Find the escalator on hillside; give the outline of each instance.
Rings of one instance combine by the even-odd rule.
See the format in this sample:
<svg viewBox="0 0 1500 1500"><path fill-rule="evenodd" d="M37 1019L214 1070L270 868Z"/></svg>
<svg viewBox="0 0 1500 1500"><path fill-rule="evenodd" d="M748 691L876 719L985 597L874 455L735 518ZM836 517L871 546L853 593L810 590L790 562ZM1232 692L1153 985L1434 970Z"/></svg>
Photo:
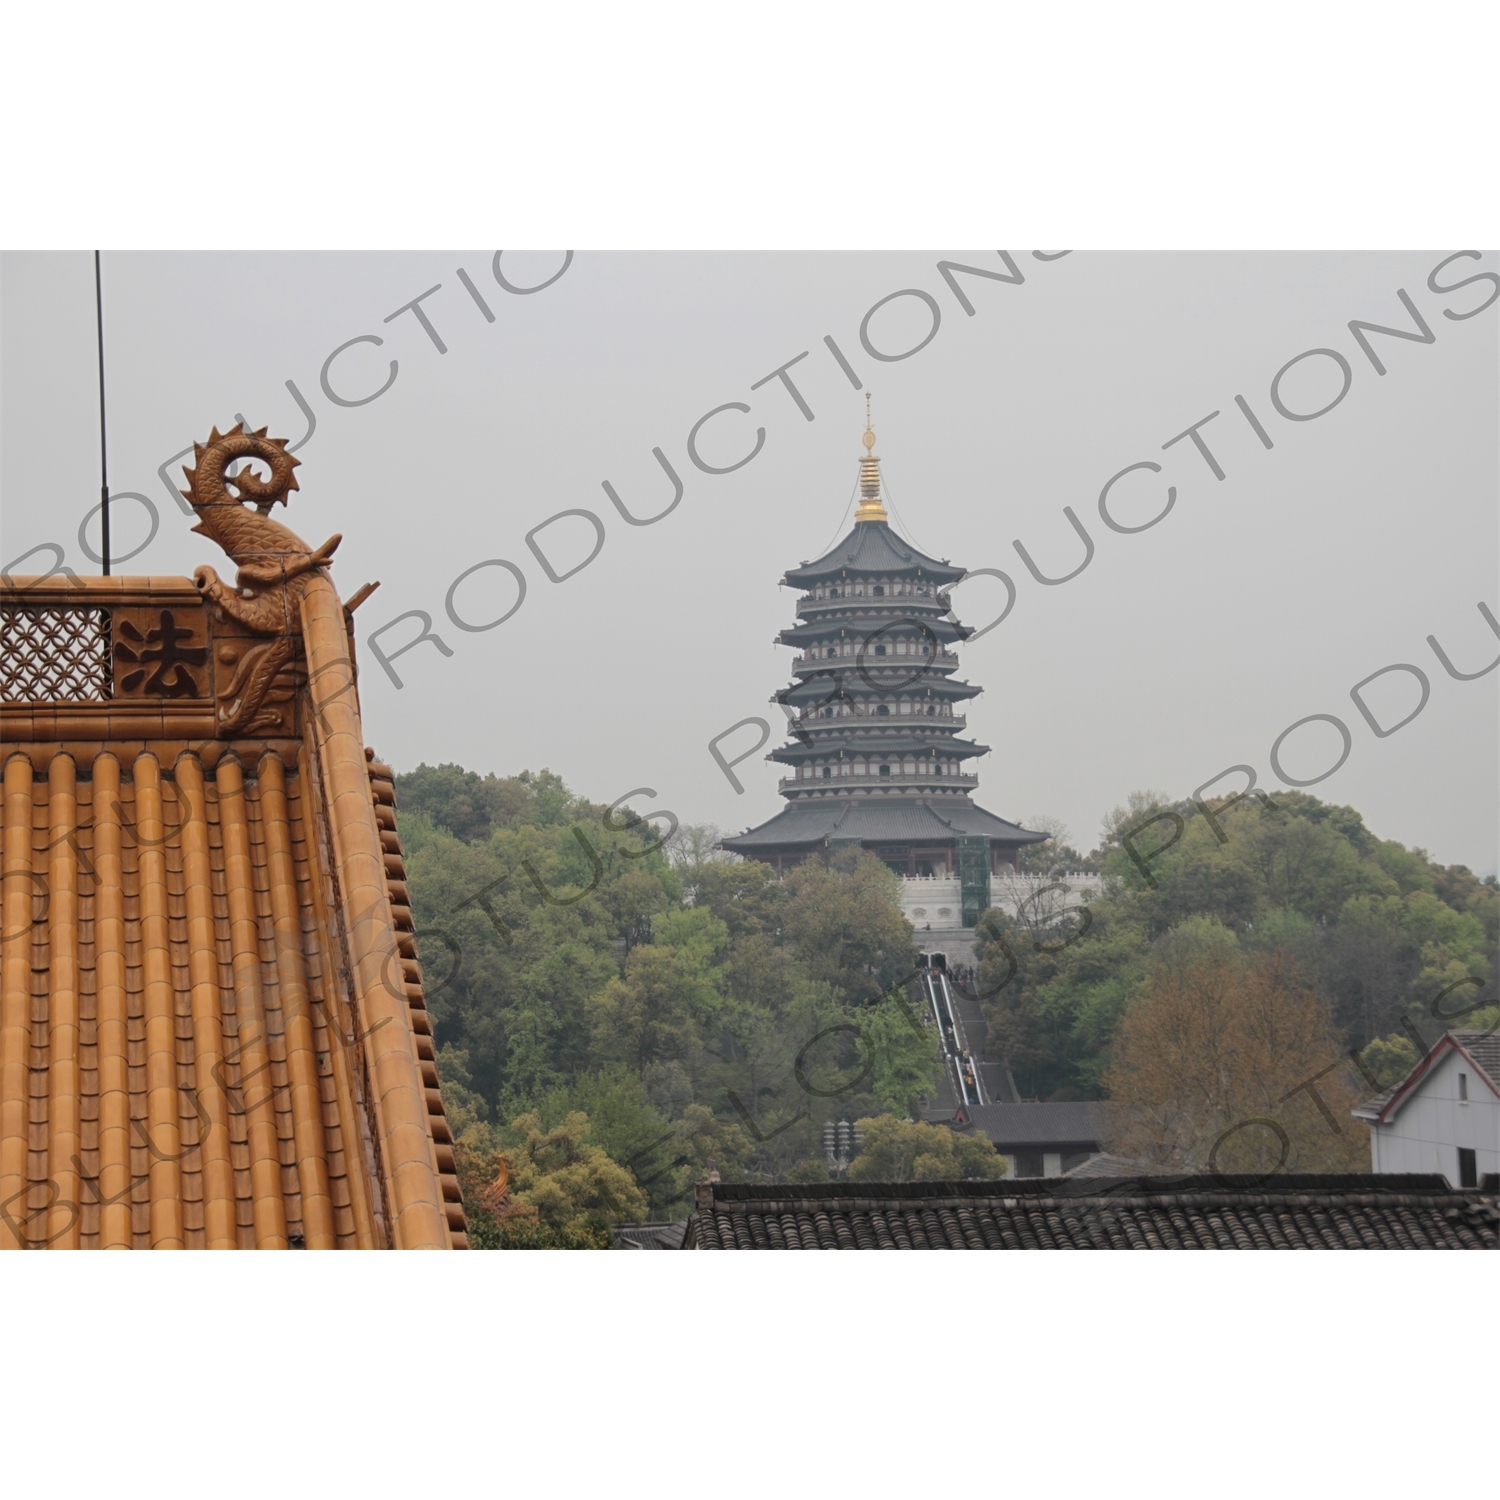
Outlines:
<svg viewBox="0 0 1500 1500"><path fill-rule="evenodd" d="M949 975L944 953L922 954L921 966L912 982L912 999L930 1018L939 1033L943 1062L943 1085L934 1103L940 1109L1018 1101L1019 1095L1004 1063L985 1061L983 1048L987 1025L979 1000Z"/></svg>

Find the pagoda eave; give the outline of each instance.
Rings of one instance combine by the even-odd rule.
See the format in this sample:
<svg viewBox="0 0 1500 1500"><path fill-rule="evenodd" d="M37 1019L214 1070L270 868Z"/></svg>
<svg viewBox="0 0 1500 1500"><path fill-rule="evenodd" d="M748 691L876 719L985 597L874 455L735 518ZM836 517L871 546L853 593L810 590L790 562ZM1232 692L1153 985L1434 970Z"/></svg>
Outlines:
<svg viewBox="0 0 1500 1500"><path fill-rule="evenodd" d="M896 536L885 521L857 521L853 532L822 558L787 571L784 581L790 586L803 587L847 576L918 576L941 582L957 582L967 571L948 562L928 557Z"/></svg>
<svg viewBox="0 0 1500 1500"><path fill-rule="evenodd" d="M767 761L786 764L799 764L809 761L867 761L916 756L929 759L938 758L961 760L976 758L990 753L991 747L965 740L934 737L895 738L863 744L846 741L839 744L807 745L795 742L780 747L766 756Z"/></svg>
<svg viewBox="0 0 1500 1500"><path fill-rule="evenodd" d="M938 674L954 668L930 668L916 677L912 676L910 667L903 667L899 658L891 667L867 667L865 674L835 659L827 663L827 669L803 676L776 695L773 701L788 705L829 702L841 689L854 694L871 691L949 701L958 701L975 697L984 692L982 688ZM887 682L880 680L882 672L894 680Z"/></svg>
<svg viewBox="0 0 1500 1500"><path fill-rule="evenodd" d="M950 621L945 613L922 616L899 610L893 610L886 614L867 614L811 619L780 631L775 643L792 646L839 640L855 639L868 642L871 648L878 641L897 638L896 632L903 627L923 638L930 637L943 644L965 641L973 632L972 628Z"/></svg>

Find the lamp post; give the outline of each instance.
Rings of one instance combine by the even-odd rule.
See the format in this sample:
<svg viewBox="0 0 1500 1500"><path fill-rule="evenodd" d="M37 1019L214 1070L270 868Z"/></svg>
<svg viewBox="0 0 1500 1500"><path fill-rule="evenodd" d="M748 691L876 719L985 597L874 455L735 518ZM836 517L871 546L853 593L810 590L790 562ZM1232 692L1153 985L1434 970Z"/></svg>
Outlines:
<svg viewBox="0 0 1500 1500"><path fill-rule="evenodd" d="M836 1122L830 1121L825 1123L822 1134L825 1156L829 1170L838 1179L844 1179L851 1161L860 1153L863 1142L863 1133L859 1126L846 1120Z"/></svg>

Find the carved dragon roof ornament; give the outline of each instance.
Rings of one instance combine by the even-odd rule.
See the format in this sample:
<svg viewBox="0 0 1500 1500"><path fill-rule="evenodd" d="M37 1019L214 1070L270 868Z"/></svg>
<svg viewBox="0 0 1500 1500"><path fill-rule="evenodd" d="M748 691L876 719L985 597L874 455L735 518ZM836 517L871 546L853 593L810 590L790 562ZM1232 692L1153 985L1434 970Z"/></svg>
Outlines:
<svg viewBox="0 0 1500 1500"><path fill-rule="evenodd" d="M271 508L299 486L293 472L300 462L287 452L287 439L269 439L266 428L248 432L239 424L223 435L214 427L206 444L194 444L195 469L183 468L190 488L183 492L200 520L191 530L215 540L238 566L234 588L227 586L209 565L194 571L194 584L215 608L250 631L275 638L246 652L218 713L220 734L253 733L263 725L257 722L276 677L300 655L300 600L309 580L327 563L342 539L337 533L315 549L271 516ZM248 468L232 476L228 470L236 460L261 460L271 471L263 480Z"/></svg>

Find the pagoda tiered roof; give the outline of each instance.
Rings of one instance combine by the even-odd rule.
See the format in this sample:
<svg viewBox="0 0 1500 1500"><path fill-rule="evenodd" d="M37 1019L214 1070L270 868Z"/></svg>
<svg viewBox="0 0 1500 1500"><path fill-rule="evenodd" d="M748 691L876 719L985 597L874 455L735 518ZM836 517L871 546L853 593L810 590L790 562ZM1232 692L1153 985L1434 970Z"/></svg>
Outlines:
<svg viewBox="0 0 1500 1500"><path fill-rule="evenodd" d="M793 741L772 752L767 759L786 764L799 764L805 761L827 759L832 751L846 760L859 759L870 760L890 756L947 756L957 761L989 753L990 747L956 737L945 737L935 734L924 737L908 734L887 734L873 728L868 738L850 739L842 738L831 744ZM801 732L811 737L818 733L818 725L825 731L832 731L832 721L809 721L809 727ZM907 721L897 719L893 723L904 728ZM876 725L893 721L858 721Z"/></svg>
<svg viewBox="0 0 1500 1500"><path fill-rule="evenodd" d="M956 840L983 837L1005 850L1046 838L978 808L967 796L977 778L962 763L989 753L989 747L957 736L964 722L950 711L954 703L977 696L982 689L952 677L959 663L950 647L972 636L972 629L955 619L946 589L966 576L964 568L928 556L893 531L885 509L874 432L867 426L858 484L862 499L851 531L823 557L788 571L781 582L805 590L797 605L800 622L780 632L780 643L808 648L793 666L794 679L773 701L799 714L789 725L794 738L765 757L796 768L780 787L791 806L756 829L721 842L727 850L798 858L834 840L876 844L933 840L951 848Z"/></svg>
<svg viewBox="0 0 1500 1500"><path fill-rule="evenodd" d="M867 843L926 842L947 843L961 836L981 835L1014 847L1043 841L1048 835L1028 830L984 810L965 797L938 800L942 805L920 798L866 795L796 800L769 821L722 842L724 849L747 854L769 848L824 845L830 841L857 841Z"/></svg>
<svg viewBox="0 0 1500 1500"><path fill-rule="evenodd" d="M896 627L905 623L926 640L928 634L943 646L966 640L973 629L947 618L946 606L929 606L931 613L922 612L922 601L903 596L892 596L884 600L858 599L816 602L819 613L779 632L776 643L792 646L812 644L856 635L863 639L873 630L886 629L880 640L894 638ZM865 630L851 630L850 626L856 620L864 623ZM798 611L809 614L809 605L804 600ZM873 665L868 650L864 657L866 667Z"/></svg>
<svg viewBox="0 0 1500 1500"><path fill-rule="evenodd" d="M851 698L868 689L897 693L920 687L921 695L936 700L957 701L976 697L984 690L963 680L955 680L943 674L944 668L927 668L918 679L904 663L910 659L881 659L882 665L865 668L871 683L862 683L859 668L850 665L850 658L828 661L829 671L799 677L778 695L777 701L790 705L832 703L842 692ZM882 684L880 676L883 672L896 680ZM830 680L836 676L842 679L836 687Z"/></svg>
<svg viewBox="0 0 1500 1500"><path fill-rule="evenodd" d="M821 558L787 571L784 581L791 586L807 587L848 574L883 576L920 575L940 583L956 583L965 575L966 569L927 556L893 532L886 520L857 522L852 532Z"/></svg>

